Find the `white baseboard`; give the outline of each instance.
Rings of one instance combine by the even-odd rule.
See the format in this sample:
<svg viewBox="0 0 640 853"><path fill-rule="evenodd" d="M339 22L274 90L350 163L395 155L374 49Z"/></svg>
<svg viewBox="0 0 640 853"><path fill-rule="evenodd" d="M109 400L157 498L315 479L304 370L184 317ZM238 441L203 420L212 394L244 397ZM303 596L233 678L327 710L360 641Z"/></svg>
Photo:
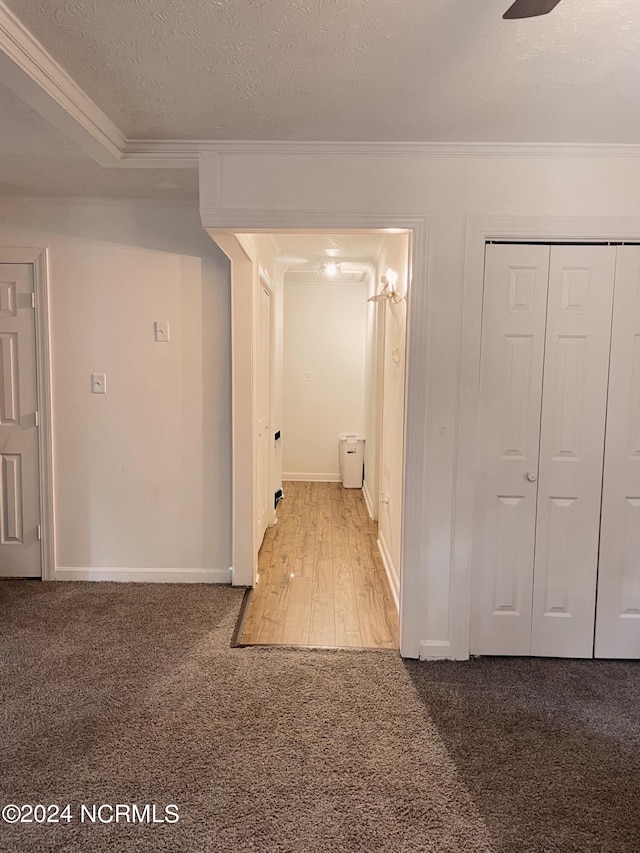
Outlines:
<svg viewBox="0 0 640 853"><path fill-rule="evenodd" d="M399 610L399 576L394 564L387 544L381 531L379 529L378 534L378 546L396 608Z"/></svg>
<svg viewBox="0 0 640 853"><path fill-rule="evenodd" d="M419 649L419 660L452 660L456 658L453 652L452 644L448 641L425 641L420 644Z"/></svg>
<svg viewBox="0 0 640 853"><path fill-rule="evenodd" d="M53 578L57 581L106 581L129 582L168 583L201 583L212 584L216 583L229 584L231 580L231 572L230 568L222 569L189 569L127 568L85 567L57 567Z"/></svg>
<svg viewBox="0 0 640 853"><path fill-rule="evenodd" d="M341 477L339 473L332 474L318 473L283 473L282 476L283 484L285 481L320 482L341 482Z"/></svg>
<svg viewBox="0 0 640 853"><path fill-rule="evenodd" d="M374 515L373 502L368 489L366 479L363 483L362 491L365 502L367 509L369 515L372 520L377 520L377 514Z"/></svg>

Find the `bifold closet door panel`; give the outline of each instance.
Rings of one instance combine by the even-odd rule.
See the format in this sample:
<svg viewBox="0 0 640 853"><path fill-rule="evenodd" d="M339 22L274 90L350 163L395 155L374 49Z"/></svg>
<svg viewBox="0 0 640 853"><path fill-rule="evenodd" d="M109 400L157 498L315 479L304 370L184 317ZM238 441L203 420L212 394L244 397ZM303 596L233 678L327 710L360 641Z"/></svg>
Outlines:
<svg viewBox="0 0 640 853"><path fill-rule="evenodd" d="M533 599L532 639L531 653L539 656L592 657L598 557L605 427L616 248L604 246L554 246L551 250L543 389Z"/></svg>
<svg viewBox="0 0 640 853"><path fill-rule="evenodd" d="M618 248L610 365L609 394L606 436L596 626L595 653L597 657L626 658L640 658L640 247L623 246Z"/></svg>
<svg viewBox="0 0 640 853"><path fill-rule="evenodd" d="M538 458L549 256L549 247L529 245L489 245L486 249L480 377L478 470L478 486L475 503L471 619L471 654L528 655L531 649L531 611L532 595Z"/></svg>

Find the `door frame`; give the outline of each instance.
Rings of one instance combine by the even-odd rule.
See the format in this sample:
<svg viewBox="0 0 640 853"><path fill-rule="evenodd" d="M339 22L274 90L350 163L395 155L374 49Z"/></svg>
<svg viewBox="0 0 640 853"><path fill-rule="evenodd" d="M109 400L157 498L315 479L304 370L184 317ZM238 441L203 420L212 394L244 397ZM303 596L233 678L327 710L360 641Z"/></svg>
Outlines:
<svg viewBox="0 0 640 853"><path fill-rule="evenodd" d="M466 221L463 292L461 319L461 343L458 378L458 416L457 421L453 535L453 552L451 572L451 591L454 604L452 615L452 645L456 659L469 658L472 561L473 507L481 463L478 453L479 393L485 246L489 241L529 242L538 241L550 244L565 242L638 242L640 238L640 218L635 217L469 216Z"/></svg>
<svg viewBox="0 0 640 853"><path fill-rule="evenodd" d="M367 470L365 466L365 478L363 482L363 495L370 517L377 522L380 514L380 482L382 462L381 455L381 430L383 406L383 358L385 339L385 332L384 313L382 309L382 303L372 302L373 318L373 345L372 349L373 357L373 407L375 422L374 427L375 439L373 443L374 451L372 468L374 473L367 480ZM368 294L372 296L378 292L380 282L377 281L378 263L378 256L368 271ZM370 443L369 431L365 422L365 432L367 436L367 443ZM395 601L397 608L399 602Z"/></svg>
<svg viewBox="0 0 640 853"><path fill-rule="evenodd" d="M275 338L274 305L275 287L270 275L261 264L258 269L258 283L268 294L270 302L269 317L269 369L268 373L269 379L268 395L269 427L270 432L268 458L268 482L269 498L267 522L267 527L272 527L276 519L276 514L274 502L275 496L275 460L273 430L273 424L275 424L273 391L275 378L274 355Z"/></svg>
<svg viewBox="0 0 640 853"><path fill-rule="evenodd" d="M421 572L423 520L425 512L425 450L422 439L423 414L426 409L427 381L426 370L428 291L428 215L412 214L303 210L260 209L209 210L201 210L203 227L231 261L232 321L232 531L232 585L251 585L257 566L255 535L247 536L247 530L255 530L253 511L256 490L254 429L247 427L255 421L255 372L252 367L255 344L257 266L246 246L245 234L300 231L310 233L342 231L356 233L378 231L382 233L407 232L409 237L407 320L407 368L405 372L402 530L401 541L399 621L400 625L400 652L402 656L416 658L425 655L426 645L422 633L423 609ZM441 644L436 641L437 653L442 656Z"/></svg>
<svg viewBox="0 0 640 853"><path fill-rule="evenodd" d="M41 580L52 582L55 578L54 474L53 463L50 337L49 310L49 278L48 253L46 249L27 247L0 247L0 263L31 265L33 271L35 299L35 333L37 401L39 416L38 439L39 461L39 492L41 539Z"/></svg>

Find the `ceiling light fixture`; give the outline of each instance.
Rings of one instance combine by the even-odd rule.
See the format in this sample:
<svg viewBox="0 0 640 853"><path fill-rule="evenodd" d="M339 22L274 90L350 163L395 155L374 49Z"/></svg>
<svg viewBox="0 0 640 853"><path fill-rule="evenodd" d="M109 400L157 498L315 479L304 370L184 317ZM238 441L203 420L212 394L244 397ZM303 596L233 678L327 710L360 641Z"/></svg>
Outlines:
<svg viewBox="0 0 640 853"><path fill-rule="evenodd" d="M319 275L331 278L333 278L338 275L341 271L341 267L340 263L332 261L323 261L318 268Z"/></svg>

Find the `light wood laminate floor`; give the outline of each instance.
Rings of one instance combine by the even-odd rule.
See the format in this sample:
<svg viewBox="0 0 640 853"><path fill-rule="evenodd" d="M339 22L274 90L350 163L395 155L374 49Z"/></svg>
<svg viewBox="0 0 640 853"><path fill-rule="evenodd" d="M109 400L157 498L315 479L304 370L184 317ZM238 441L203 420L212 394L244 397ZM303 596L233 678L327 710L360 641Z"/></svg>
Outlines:
<svg viewBox="0 0 640 853"><path fill-rule="evenodd" d="M345 489L338 483L286 482L284 486L284 499L279 503L277 524L267 530L259 556L258 581L252 593L244 625L239 640L241 644L285 644L318 646L396 648L398 644L398 617L377 546L377 525L369 518L361 490Z"/></svg>

